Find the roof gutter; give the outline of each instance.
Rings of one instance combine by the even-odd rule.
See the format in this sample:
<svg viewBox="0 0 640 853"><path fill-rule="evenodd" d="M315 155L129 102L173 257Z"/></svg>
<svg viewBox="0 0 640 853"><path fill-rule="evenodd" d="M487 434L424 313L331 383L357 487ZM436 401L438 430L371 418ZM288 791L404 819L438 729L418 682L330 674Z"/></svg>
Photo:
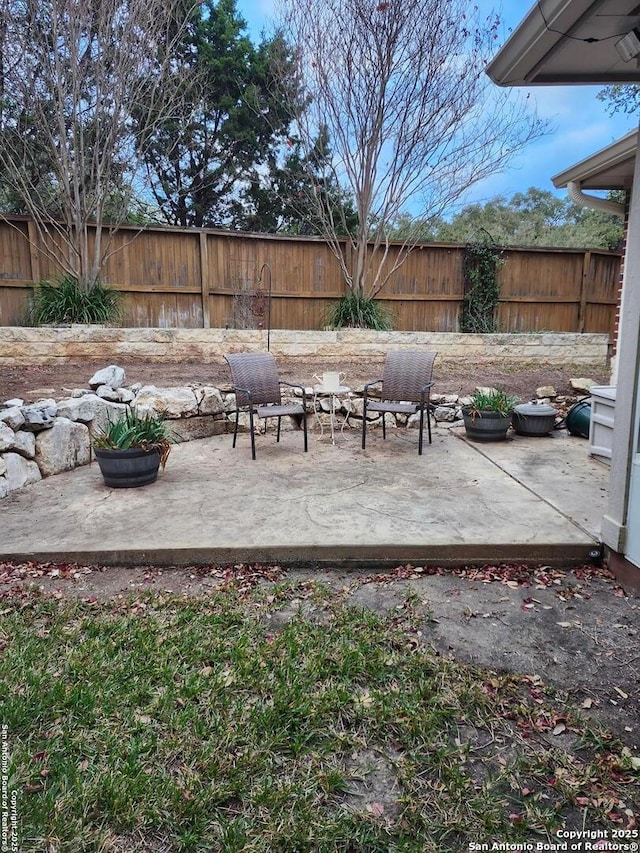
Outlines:
<svg viewBox="0 0 640 853"><path fill-rule="evenodd" d="M582 207L588 207L624 219L625 213L625 208L623 204L615 201L585 194L581 189L580 181L568 181L567 188L568 195L572 202Z"/></svg>

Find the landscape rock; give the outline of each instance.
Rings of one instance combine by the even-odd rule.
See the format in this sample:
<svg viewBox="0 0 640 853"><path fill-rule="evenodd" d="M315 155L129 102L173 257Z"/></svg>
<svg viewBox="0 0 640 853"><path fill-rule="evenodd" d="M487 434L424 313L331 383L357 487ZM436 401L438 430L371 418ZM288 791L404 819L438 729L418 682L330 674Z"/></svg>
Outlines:
<svg viewBox="0 0 640 853"><path fill-rule="evenodd" d="M88 384L92 389L96 389L103 385L106 385L115 390L125 385L125 370L115 365L111 365L96 372L89 380Z"/></svg>
<svg viewBox="0 0 640 853"><path fill-rule="evenodd" d="M52 399L44 399L30 405L22 406L22 413L25 419L24 428L35 432L53 427L54 422L57 412L57 403Z"/></svg>
<svg viewBox="0 0 640 853"><path fill-rule="evenodd" d="M485 386L477 386L474 391L475 394L490 395L497 393L497 389L495 387Z"/></svg>
<svg viewBox="0 0 640 853"><path fill-rule="evenodd" d="M6 461L5 463L4 458L1 454L0 457L0 478L4 477L5 473L6 475L7 468Z"/></svg>
<svg viewBox="0 0 640 853"><path fill-rule="evenodd" d="M59 416L51 429L38 435L36 441L36 459L42 476L48 476L72 469L81 465L88 464L90 457L90 437L88 428L84 425Z"/></svg>
<svg viewBox="0 0 640 853"><path fill-rule="evenodd" d="M595 381L589 378L580 377L582 378L570 378L569 383L572 389L578 392L578 393L587 394L590 392L591 387L595 385Z"/></svg>
<svg viewBox="0 0 640 853"><path fill-rule="evenodd" d="M81 389L77 388L71 390L70 395L73 398L80 398L86 395L94 393L89 389Z"/></svg>
<svg viewBox="0 0 640 853"><path fill-rule="evenodd" d="M185 387L160 388L150 385L141 388L134 401L136 411L143 415L148 412L158 415L162 414L166 417L172 419L198 415L198 402L192 389Z"/></svg>
<svg viewBox="0 0 640 853"><path fill-rule="evenodd" d="M97 396L105 400L112 402L121 402L120 390L115 390L110 386L105 384L98 387L95 392Z"/></svg>
<svg viewBox="0 0 640 853"><path fill-rule="evenodd" d="M7 489L10 492L41 480L42 476L39 468L36 462L32 460L28 460L16 453L9 452L4 455L7 470L5 474Z"/></svg>
<svg viewBox="0 0 640 853"><path fill-rule="evenodd" d="M25 419L20 406L17 405L0 410L0 422L3 422L14 430L17 430L24 425Z"/></svg>
<svg viewBox="0 0 640 853"><path fill-rule="evenodd" d="M222 396L218 388L211 386L203 386L198 388L194 388L194 394L198 403L198 410L200 415L216 415L220 414L224 411L225 407Z"/></svg>
<svg viewBox="0 0 640 853"><path fill-rule="evenodd" d="M31 459L35 458L36 439L34 433L23 430L20 430L15 433L15 441L11 451L18 453L26 458Z"/></svg>
<svg viewBox="0 0 640 853"><path fill-rule="evenodd" d="M119 388L118 391L119 402L126 403L131 403L135 398L135 394L132 390L125 388Z"/></svg>
<svg viewBox="0 0 640 853"><path fill-rule="evenodd" d="M223 418L216 418L208 416L197 416L176 421L171 427L171 434L180 441L187 441L205 438L225 433L227 430L227 421Z"/></svg>
<svg viewBox="0 0 640 853"><path fill-rule="evenodd" d="M9 491L8 486L8 481L4 476L0 476L0 499L1 499L7 496Z"/></svg>
<svg viewBox="0 0 640 853"><path fill-rule="evenodd" d="M6 407L6 408L21 407L24 405L24 400L17 398L12 398L12 399L4 401L3 408Z"/></svg>
<svg viewBox="0 0 640 853"><path fill-rule="evenodd" d="M556 391L554 387L550 385L546 385L540 387L536 389L536 396L538 399L547 398L554 398L557 396Z"/></svg>
<svg viewBox="0 0 640 853"><path fill-rule="evenodd" d="M13 447L15 440L15 433L13 429L3 422L0 422L0 451L6 450Z"/></svg>
<svg viewBox="0 0 640 853"><path fill-rule="evenodd" d="M451 422L456 420L456 412L455 408L439 406L435 409L434 416L435 422Z"/></svg>

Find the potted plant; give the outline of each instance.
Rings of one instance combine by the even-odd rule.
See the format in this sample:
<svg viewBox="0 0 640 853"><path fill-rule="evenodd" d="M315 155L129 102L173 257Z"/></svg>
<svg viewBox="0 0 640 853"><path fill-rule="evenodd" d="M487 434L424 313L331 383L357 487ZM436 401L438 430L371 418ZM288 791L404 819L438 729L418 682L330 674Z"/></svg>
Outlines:
<svg viewBox="0 0 640 853"><path fill-rule="evenodd" d="M146 485L155 481L160 466L165 467L174 439L167 427L163 416L149 413L140 416L133 408L127 408L122 415L115 420L108 422L107 426L94 436L93 445L105 485L116 488L127 488Z"/></svg>
<svg viewBox="0 0 640 853"><path fill-rule="evenodd" d="M518 398L498 389L494 389L484 392L478 391L471 399L470 403L463 407L462 411L466 432L469 438L479 441L503 440L511 423L511 415Z"/></svg>

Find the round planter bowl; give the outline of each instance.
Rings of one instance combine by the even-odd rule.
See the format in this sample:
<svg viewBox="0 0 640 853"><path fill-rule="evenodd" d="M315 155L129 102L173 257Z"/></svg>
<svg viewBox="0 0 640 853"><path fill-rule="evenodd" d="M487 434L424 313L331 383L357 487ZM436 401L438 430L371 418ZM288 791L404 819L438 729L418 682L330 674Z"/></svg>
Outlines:
<svg viewBox="0 0 640 853"><path fill-rule="evenodd" d="M469 413L463 410L463 416L466 432L468 437L476 441L497 441L506 439L506 434L511 424L511 415L504 416L496 412L484 412L474 417Z"/></svg>
<svg viewBox="0 0 640 853"><path fill-rule="evenodd" d="M512 414L512 424L515 432L520 435L527 436L547 436L555 427L556 416L558 415L557 410L547 404L530 403L516 405Z"/></svg>
<svg viewBox="0 0 640 853"><path fill-rule="evenodd" d="M130 488L147 485L154 482L157 478L160 461L160 454L156 451L146 451L138 448L122 450L105 450L95 448L94 452L106 485L113 488Z"/></svg>

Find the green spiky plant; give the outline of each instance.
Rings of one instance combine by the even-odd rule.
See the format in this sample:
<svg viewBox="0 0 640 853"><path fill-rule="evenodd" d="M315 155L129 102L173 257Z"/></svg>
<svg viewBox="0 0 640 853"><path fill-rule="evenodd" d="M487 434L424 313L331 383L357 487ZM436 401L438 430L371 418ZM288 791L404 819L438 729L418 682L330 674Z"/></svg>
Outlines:
<svg viewBox="0 0 640 853"><path fill-rule="evenodd" d="M127 408L124 412L123 416L113 421L109 420L108 424L94 436L93 443L94 447L101 450L112 450L141 449L147 451L158 451L160 458L160 464L164 469L171 450L171 445L177 440L168 428L163 415L156 415L148 412L140 416L133 408Z"/></svg>
<svg viewBox="0 0 640 853"><path fill-rule="evenodd" d="M326 318L326 325L335 328L361 328L379 331L387 331L393 329L393 318L391 312L382 305L375 299L356 292L352 292L342 297L338 302L330 306Z"/></svg>
<svg viewBox="0 0 640 853"><path fill-rule="evenodd" d="M91 324L111 324L119 322L121 318L121 296L119 292L99 282L86 290L80 286L77 279L70 275L66 275L56 282L42 280L35 285L27 313L27 321L29 325L39 326L44 325L58 325L74 323Z"/></svg>
<svg viewBox="0 0 640 853"><path fill-rule="evenodd" d="M481 417L483 413L491 412L500 414L503 417L509 417L514 407L518 401L518 397L511 395L500 389L497 389L486 392L477 392L472 396L470 404L465 407L465 412L473 418Z"/></svg>

